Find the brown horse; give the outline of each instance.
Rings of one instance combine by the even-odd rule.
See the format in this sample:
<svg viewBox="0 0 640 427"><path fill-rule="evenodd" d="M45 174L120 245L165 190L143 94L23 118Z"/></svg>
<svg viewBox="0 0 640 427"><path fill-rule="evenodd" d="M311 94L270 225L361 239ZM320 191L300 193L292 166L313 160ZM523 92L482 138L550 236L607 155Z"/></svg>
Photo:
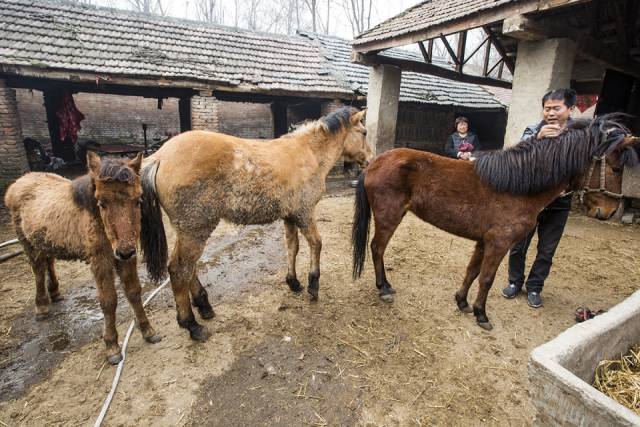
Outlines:
<svg viewBox="0 0 640 427"><path fill-rule="evenodd" d="M346 161L358 163L364 167L374 155L366 141L366 131L361 122L364 113L350 107L343 107L315 122L308 123L292 133L271 141L247 140L212 132L198 131L187 132L173 138L150 158L142 173L145 196L155 197L166 212L178 236L168 267L177 308L178 325L189 330L192 339L205 340L208 335L205 328L197 323L191 309L189 293L202 318L210 318L215 315L196 273L195 266L203 251L206 241L221 219L238 224L264 224L284 219L288 254L288 270L286 281L292 291L299 292L303 289L296 275L296 258L298 251L298 229L309 243L311 254L308 291L312 299L317 299L319 287L321 241L314 214L315 207L325 190L325 180L330 170L342 155ZM163 233L162 224L144 225L145 218L156 218L143 214L143 226L154 233L143 233L143 240ZM154 277L159 278L163 273L162 264L157 262Z"/></svg>
<svg viewBox="0 0 640 427"><path fill-rule="evenodd" d="M137 272L136 249L140 228L140 201L142 194L139 174L142 158L141 154L132 161L116 159L101 159L90 151L87 156L89 173L72 181L51 173L30 173L20 178L8 188L5 198L5 205L9 208L17 236L23 247L35 275L36 287L36 318L41 321L49 312L49 302L62 300L54 267L55 259L82 260L90 263L90 267L96 281L98 297L105 318L104 335L108 361L116 365L121 359L115 322L117 299L114 283L115 274L119 275L127 298L134 310L138 325L146 341L156 343L161 339L152 328L142 306L140 285ZM45 290L45 276L48 271L48 284Z"/></svg>
<svg viewBox="0 0 640 427"><path fill-rule="evenodd" d="M408 210L425 221L445 231L477 242L461 287L454 296L458 307L463 312L473 312L479 326L488 330L492 328L485 310L487 295L492 285L499 264L510 247L525 236L535 226L538 213L570 185L577 187L581 185L594 156L606 156L607 163L618 170L624 164L637 164L636 138L626 136L629 131L611 116L605 116L592 121L574 121L566 132L557 138L538 141L529 139L503 151L488 152L480 155L474 163L445 158L434 154L408 149L398 149L387 151L375 159L360 177L356 192L355 209L352 233L354 278L360 276L364 265L371 211L375 221L375 232L371 244L371 249L379 296L386 301L391 301L395 292L386 278L383 258L386 247L396 228ZM468 290L477 276L479 280L479 291L472 310L467 301ZM593 196L591 202L597 204L599 199Z"/></svg>

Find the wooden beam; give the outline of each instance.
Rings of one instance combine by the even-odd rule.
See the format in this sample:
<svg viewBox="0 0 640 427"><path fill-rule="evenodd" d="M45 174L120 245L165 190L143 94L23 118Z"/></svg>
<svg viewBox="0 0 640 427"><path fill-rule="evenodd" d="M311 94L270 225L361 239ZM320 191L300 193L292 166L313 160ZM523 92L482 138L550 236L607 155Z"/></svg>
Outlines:
<svg viewBox="0 0 640 427"><path fill-rule="evenodd" d="M490 37L490 41L504 60L508 68L512 75L513 75L515 68L515 63L511 57L507 53L495 34L488 25L483 27L486 34Z"/></svg>
<svg viewBox="0 0 640 427"><path fill-rule="evenodd" d="M428 51L429 58L433 58L433 50L434 40L432 39L431 38L428 42L428 47L427 51Z"/></svg>
<svg viewBox="0 0 640 427"><path fill-rule="evenodd" d="M503 63L504 63L504 58L500 58L488 71L487 73L487 77L494 71L496 67Z"/></svg>
<svg viewBox="0 0 640 427"><path fill-rule="evenodd" d="M191 116L191 97L181 97L178 104L180 128L180 133L188 131L192 129Z"/></svg>
<svg viewBox="0 0 640 427"><path fill-rule="evenodd" d="M409 71L418 73L429 74L448 79L461 82L486 85L507 88L512 88L511 82L488 77L477 76L458 73L457 71L422 62L401 59L378 55L366 55L355 52L352 56L352 62L358 63L363 65L374 66L384 64L393 65L398 67L405 71Z"/></svg>
<svg viewBox="0 0 640 427"><path fill-rule="evenodd" d="M474 50L473 52L466 57L465 56L464 62L465 64L481 49L483 45L489 41L489 36L487 36Z"/></svg>
<svg viewBox="0 0 640 427"><path fill-rule="evenodd" d="M432 62L430 54L427 51L423 43L424 42L418 42L419 47L424 59L426 63L430 63Z"/></svg>
<svg viewBox="0 0 640 427"><path fill-rule="evenodd" d="M446 38L442 33L440 37L446 49L456 65L458 65L459 61L456 55Z"/></svg>
<svg viewBox="0 0 640 427"><path fill-rule="evenodd" d="M486 44L484 61L483 70L483 76L487 77L488 75L488 67L490 59L490 56L492 44L489 40Z"/></svg>
<svg viewBox="0 0 640 427"><path fill-rule="evenodd" d="M502 27L502 35L525 41L543 40L547 37L546 32L534 21L523 15L515 15L504 19Z"/></svg>
<svg viewBox="0 0 640 427"><path fill-rule="evenodd" d="M467 37L467 30L458 33L458 38L457 55L458 63L456 69L459 73L463 73L463 67L465 63L465 53Z"/></svg>
<svg viewBox="0 0 640 427"><path fill-rule="evenodd" d="M435 38L442 34L453 34L463 30L471 29L502 21L508 17L515 15L560 8L587 2L594 0L524 0L516 2L512 2L501 6L488 9L458 19L397 35L387 37L377 40L365 41L353 40L353 51L360 53L366 53L388 49L394 47L413 44L422 41Z"/></svg>

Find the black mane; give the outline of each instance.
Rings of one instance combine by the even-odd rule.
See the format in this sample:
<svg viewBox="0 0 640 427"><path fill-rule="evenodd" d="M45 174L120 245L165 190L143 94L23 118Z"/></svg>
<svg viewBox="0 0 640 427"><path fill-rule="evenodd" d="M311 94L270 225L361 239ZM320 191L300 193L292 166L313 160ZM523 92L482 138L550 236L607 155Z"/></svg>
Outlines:
<svg viewBox="0 0 640 427"><path fill-rule="evenodd" d="M622 142L629 131L621 122L625 116L621 114L608 114L592 120L576 119L569 123L566 131L557 137L538 140L534 137L528 138L505 150L479 153L474 167L480 178L500 192L509 192L515 194L537 194L579 175L585 172L591 163L593 156L600 156L611 152ZM638 162L638 154L635 149L629 148L622 154L621 159L625 164L634 164Z"/></svg>
<svg viewBox="0 0 640 427"><path fill-rule="evenodd" d="M357 112L356 108L346 106L348 107L342 107L329 114L325 116L321 119L326 126L329 132L333 134L337 133L341 128L349 126L350 119L353 114Z"/></svg>

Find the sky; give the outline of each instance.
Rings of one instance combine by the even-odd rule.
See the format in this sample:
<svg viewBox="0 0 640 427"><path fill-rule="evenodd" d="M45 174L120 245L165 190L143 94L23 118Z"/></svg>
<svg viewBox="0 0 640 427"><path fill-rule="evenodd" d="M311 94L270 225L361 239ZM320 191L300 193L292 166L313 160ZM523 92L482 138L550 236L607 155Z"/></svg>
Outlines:
<svg viewBox="0 0 640 427"><path fill-rule="evenodd" d="M342 6L345 0L317 0L320 20L326 21L326 13L327 1L330 2L329 34L349 39L353 38L352 28ZM234 25L234 5L236 1L241 5L242 12L246 11L252 1L258 3L259 16L266 17L276 13L276 4L285 4L287 0L217 0L223 17L223 25ZM424 0L372 0L371 27ZM168 15L180 18L196 19L196 3L202 0L161 0L166 9ZM126 9L132 9L131 3L137 0L84 0L98 5ZM310 13L306 18L306 25L310 27ZM271 32L287 32L280 29L271 29ZM269 30L265 24L261 30ZM299 0L300 5L304 5L304 0ZM241 22L239 26L245 26Z"/></svg>

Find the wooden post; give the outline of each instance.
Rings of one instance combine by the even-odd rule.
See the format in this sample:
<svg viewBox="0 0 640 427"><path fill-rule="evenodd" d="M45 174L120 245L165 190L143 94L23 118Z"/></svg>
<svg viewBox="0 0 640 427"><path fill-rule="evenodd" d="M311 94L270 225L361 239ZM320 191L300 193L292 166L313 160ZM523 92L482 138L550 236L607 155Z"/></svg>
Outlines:
<svg viewBox="0 0 640 427"><path fill-rule="evenodd" d="M52 152L55 157L65 158L66 151L63 142L60 138L60 133L59 122L56 113L56 109L58 106L63 92L59 89L51 89L43 92L44 103L46 114L46 118L51 142Z"/></svg>
<svg viewBox="0 0 640 427"><path fill-rule="evenodd" d="M191 96L183 97L179 98L179 105L178 103L179 110L180 132L184 132L188 131L192 129L191 118Z"/></svg>
<svg viewBox="0 0 640 427"><path fill-rule="evenodd" d="M458 61L456 69L459 73L463 73L463 68L465 61L465 54L467 35L467 31L465 30L458 33L458 38L457 55Z"/></svg>
<svg viewBox="0 0 640 427"><path fill-rule="evenodd" d="M288 133L287 108L287 104L280 102L272 102L271 107L273 122L274 138L277 138Z"/></svg>

